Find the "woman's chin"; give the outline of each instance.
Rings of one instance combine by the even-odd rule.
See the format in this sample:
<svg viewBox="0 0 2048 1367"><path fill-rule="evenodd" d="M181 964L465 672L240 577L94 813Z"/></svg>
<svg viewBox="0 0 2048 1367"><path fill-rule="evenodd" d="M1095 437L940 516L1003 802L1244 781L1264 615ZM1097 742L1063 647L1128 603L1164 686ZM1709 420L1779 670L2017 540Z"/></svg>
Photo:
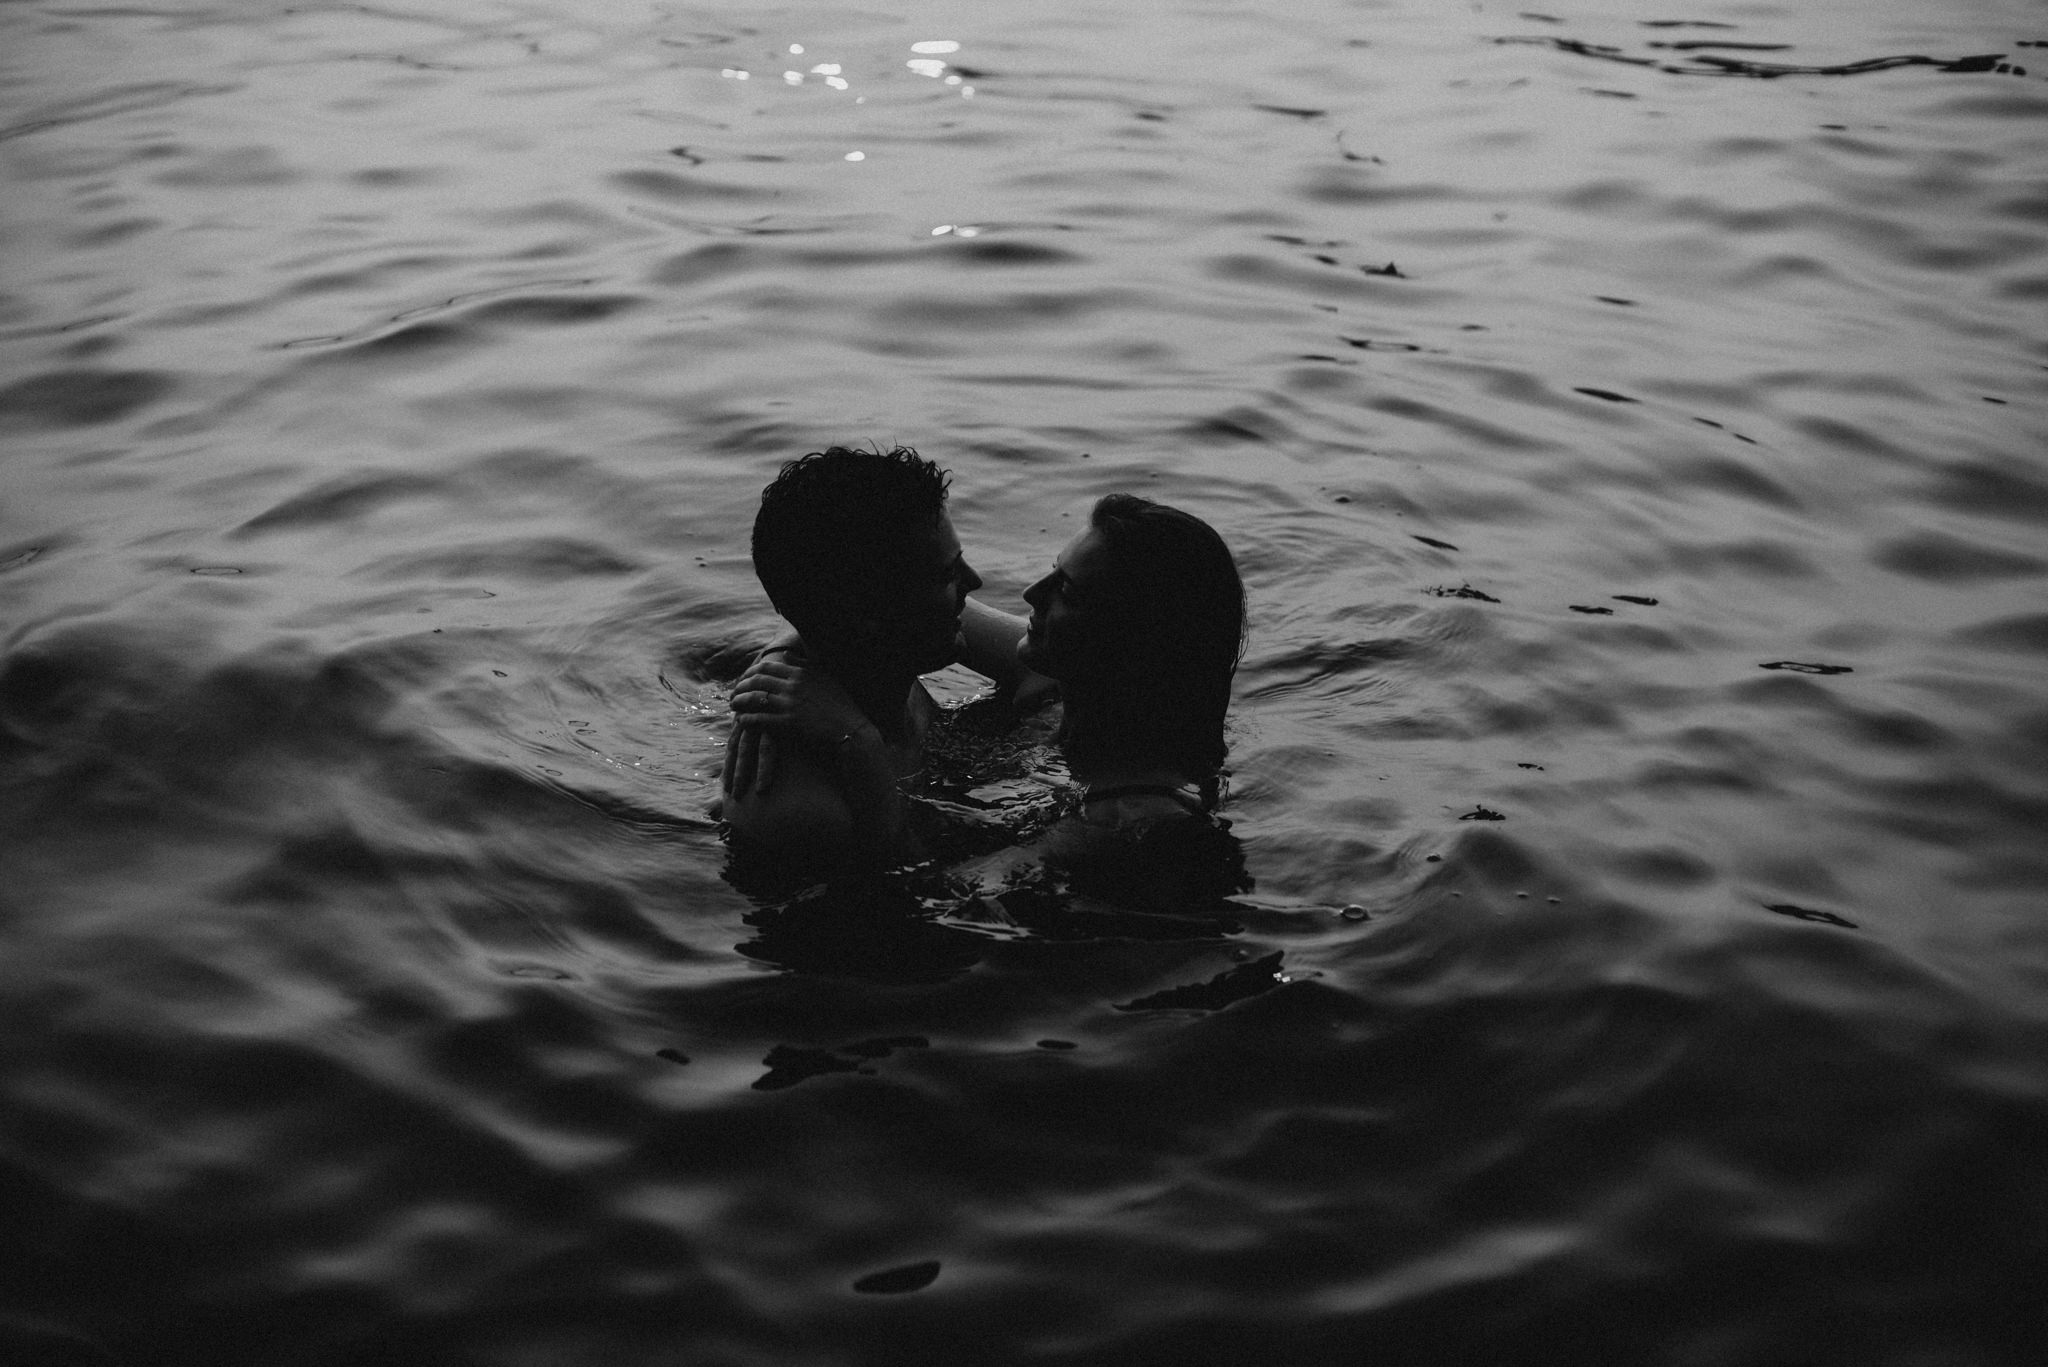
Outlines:
<svg viewBox="0 0 2048 1367"><path fill-rule="evenodd" d="M1042 642L1032 635L1027 634L1018 644L1016 658L1020 665L1036 673L1049 677L1056 677L1054 668L1046 656Z"/></svg>

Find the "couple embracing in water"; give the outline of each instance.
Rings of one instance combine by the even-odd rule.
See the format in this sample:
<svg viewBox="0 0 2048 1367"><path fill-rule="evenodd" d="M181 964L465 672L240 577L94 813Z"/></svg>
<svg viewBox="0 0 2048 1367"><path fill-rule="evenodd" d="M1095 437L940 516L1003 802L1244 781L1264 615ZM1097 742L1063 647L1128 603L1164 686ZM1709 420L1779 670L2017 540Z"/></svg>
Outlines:
<svg viewBox="0 0 2048 1367"><path fill-rule="evenodd" d="M957 662L992 680L1022 713L1056 703L1063 709L1056 738L1080 792L1079 811L1047 834L1046 860L1097 869L1114 885L1140 886L1146 902L1177 901L1175 882L1187 878L1186 853L1216 831L1226 714L1245 629L1244 588L1228 547L1208 525L1184 512L1129 495L1113 494L1095 504L1088 526L1025 593L1028 620L968 597L980 585L946 513L948 474L906 447L882 453L836 447L788 463L764 492L751 539L754 564L765 591L793 631L763 652L733 686L735 727L726 758L721 812L737 854L749 860L819 875L887 867L923 857L922 834L901 785L924 769L926 739L940 710L918 677Z"/></svg>

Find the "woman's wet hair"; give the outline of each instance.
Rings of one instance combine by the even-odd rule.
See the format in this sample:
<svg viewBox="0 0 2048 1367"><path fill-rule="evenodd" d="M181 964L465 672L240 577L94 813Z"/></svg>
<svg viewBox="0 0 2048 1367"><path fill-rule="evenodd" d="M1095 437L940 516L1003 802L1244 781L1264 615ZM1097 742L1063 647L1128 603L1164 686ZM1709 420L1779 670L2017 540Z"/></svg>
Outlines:
<svg viewBox="0 0 2048 1367"><path fill-rule="evenodd" d="M821 588L832 586L862 600L884 601L904 570L906 551L943 515L948 493L948 473L903 445L886 452L834 446L787 463L763 492L752 534L751 551L756 574L778 612L794 623L818 609Z"/></svg>
<svg viewBox="0 0 2048 1367"><path fill-rule="evenodd" d="M1246 612L1244 586L1228 547L1209 525L1188 513L1132 495L1112 493L1095 504L1090 521L1106 548L1107 575L1090 586L1088 648L1098 665L1060 681L1068 702L1062 741L1071 756L1171 764L1201 789L1205 807L1220 801L1220 772L1228 752L1224 732L1234 674L1244 648Z"/></svg>

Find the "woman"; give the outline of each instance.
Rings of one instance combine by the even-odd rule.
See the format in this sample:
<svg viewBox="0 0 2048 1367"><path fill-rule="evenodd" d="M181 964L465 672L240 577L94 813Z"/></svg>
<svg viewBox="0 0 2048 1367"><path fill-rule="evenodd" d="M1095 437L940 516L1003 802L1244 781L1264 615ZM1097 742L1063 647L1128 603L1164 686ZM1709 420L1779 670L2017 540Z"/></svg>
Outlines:
<svg viewBox="0 0 2048 1367"><path fill-rule="evenodd" d="M962 620L963 664L991 678L1023 707L1056 695L1064 708L1057 738L1082 795L1079 817L1056 828L1046 846L1047 861L1083 875L1093 868L1121 883L1143 884L1154 876L1187 882L1170 866L1189 852L1180 846L1218 829L1212 817L1221 800L1225 718L1245 630L1244 586L1226 544L1206 523L1185 512L1130 495L1112 494L1095 504L1088 528L1060 552L1051 571L1027 589L1028 620L968 600ZM829 744L857 723L851 702L829 677L769 654L735 684L736 757L748 732L789 730ZM1142 901L1175 900L1173 889L1165 887ZM752 765L728 764L743 784ZM1128 888L1116 900L1134 900Z"/></svg>

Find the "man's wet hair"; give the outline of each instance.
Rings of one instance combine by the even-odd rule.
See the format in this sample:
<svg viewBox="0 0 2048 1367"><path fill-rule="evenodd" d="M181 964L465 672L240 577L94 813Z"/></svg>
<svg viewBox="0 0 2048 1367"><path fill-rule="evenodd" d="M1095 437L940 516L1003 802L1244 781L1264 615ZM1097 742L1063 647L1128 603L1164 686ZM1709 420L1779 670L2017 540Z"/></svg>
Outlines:
<svg viewBox="0 0 2048 1367"><path fill-rule="evenodd" d="M758 578L778 612L793 623L817 610L822 590L828 585L862 603L885 608L891 589L909 569L909 548L943 516L948 493L949 474L905 445L884 451L833 446L786 463L763 493L752 534L752 559Z"/></svg>

